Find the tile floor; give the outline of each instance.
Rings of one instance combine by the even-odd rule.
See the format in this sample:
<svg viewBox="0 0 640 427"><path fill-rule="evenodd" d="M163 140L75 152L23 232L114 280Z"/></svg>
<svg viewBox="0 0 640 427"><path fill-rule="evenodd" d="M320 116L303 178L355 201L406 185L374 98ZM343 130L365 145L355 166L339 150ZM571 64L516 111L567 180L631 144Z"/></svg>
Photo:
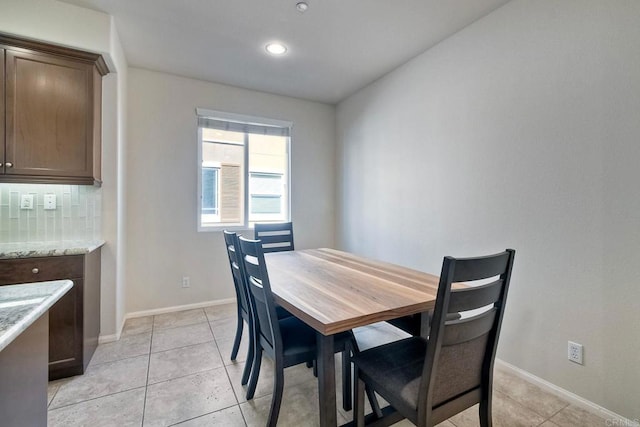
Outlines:
<svg viewBox="0 0 640 427"><path fill-rule="evenodd" d="M229 359L235 331L235 305L219 305L205 308L127 320L120 341L100 345L84 375L49 383L49 427L98 426L263 426L269 411L272 383L272 366L269 359L264 359L255 398L247 403L240 381L246 352L246 330L237 361L233 362ZM501 427L535 426L548 427L581 426L605 426L605 421L564 401L509 373L497 369L494 384L494 425ZM311 370L301 365L285 369L285 389L279 425L295 427L318 425L317 384ZM404 337L402 332L384 323L355 330L359 345L363 348ZM442 427L473 427L479 425L476 408L471 408L441 424ZM343 411L338 402L338 423L350 421L353 414ZM340 380L339 363L337 363L337 384ZM412 425L405 420L396 426ZM341 402L339 386L337 401Z"/></svg>

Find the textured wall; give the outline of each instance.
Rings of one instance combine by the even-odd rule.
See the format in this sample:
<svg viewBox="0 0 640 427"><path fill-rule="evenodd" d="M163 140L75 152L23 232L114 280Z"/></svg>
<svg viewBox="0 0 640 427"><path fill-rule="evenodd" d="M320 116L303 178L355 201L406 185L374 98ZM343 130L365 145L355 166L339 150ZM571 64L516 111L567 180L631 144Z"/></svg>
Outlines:
<svg viewBox="0 0 640 427"><path fill-rule="evenodd" d="M235 296L221 230L197 232L197 107L289 121L293 122L291 146L291 217L295 227L296 247L303 248L333 246L335 225L335 108L329 105L269 94L134 68L129 68L129 80L127 180L127 312L136 312L229 298ZM182 288L181 279L184 275L190 277L191 288ZM253 236L253 230L242 230L244 236Z"/></svg>
<svg viewBox="0 0 640 427"><path fill-rule="evenodd" d="M99 239L101 235L101 190L97 187L72 185L12 184L0 184L0 243L74 240L88 240ZM34 196L34 203L33 210L20 210L20 202L22 194L30 194ZM57 210L44 210L44 194L56 194Z"/></svg>
<svg viewBox="0 0 640 427"><path fill-rule="evenodd" d="M640 310L640 167L640 119L640 1L562 0L517 1L513 0L344 101L337 107L338 151L338 244L351 251L437 273L445 255L468 256L515 247L517 253L498 354L505 361L631 419L639 419L638 401L640 389L638 314ZM567 361L567 340L583 343L585 352L584 366Z"/></svg>

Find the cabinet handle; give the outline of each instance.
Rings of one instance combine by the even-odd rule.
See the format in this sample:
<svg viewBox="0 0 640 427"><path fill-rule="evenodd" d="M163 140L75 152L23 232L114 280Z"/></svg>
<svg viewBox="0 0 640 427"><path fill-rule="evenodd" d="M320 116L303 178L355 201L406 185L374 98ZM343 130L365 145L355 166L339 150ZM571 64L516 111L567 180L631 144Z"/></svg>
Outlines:
<svg viewBox="0 0 640 427"><path fill-rule="evenodd" d="M33 274L37 274L39 273L39 269L37 268L33 268L32 271Z"/></svg>
<svg viewBox="0 0 640 427"><path fill-rule="evenodd" d="M3 165L0 161L0 167L4 166Z"/></svg>
<svg viewBox="0 0 640 427"><path fill-rule="evenodd" d="M11 168L13 166L11 162L6 162L5 165L7 168Z"/></svg>

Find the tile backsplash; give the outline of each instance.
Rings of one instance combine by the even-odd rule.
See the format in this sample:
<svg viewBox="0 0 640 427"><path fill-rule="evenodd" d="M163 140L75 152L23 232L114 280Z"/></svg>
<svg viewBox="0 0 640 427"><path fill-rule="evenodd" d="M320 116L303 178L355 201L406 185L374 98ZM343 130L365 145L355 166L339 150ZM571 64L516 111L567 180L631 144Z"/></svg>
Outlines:
<svg viewBox="0 0 640 427"><path fill-rule="evenodd" d="M83 185L33 184L0 184L0 243L25 242L41 242L71 240L95 240L101 238L101 188ZM44 198L45 194L56 194L56 210L44 210ZM21 209L21 197L24 193L33 195L34 202L32 210Z"/></svg>

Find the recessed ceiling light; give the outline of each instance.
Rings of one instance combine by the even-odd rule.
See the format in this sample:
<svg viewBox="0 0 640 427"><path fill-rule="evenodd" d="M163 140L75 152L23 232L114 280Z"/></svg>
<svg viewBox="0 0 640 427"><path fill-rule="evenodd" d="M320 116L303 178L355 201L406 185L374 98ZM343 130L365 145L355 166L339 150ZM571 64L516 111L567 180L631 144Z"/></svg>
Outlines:
<svg viewBox="0 0 640 427"><path fill-rule="evenodd" d="M296 8L299 12L303 13L308 10L309 6L307 2L303 1L301 1L296 4Z"/></svg>
<svg viewBox="0 0 640 427"><path fill-rule="evenodd" d="M281 43L277 42L272 42L267 44L265 48L267 52L273 55L279 56L285 54L287 51L287 47Z"/></svg>

